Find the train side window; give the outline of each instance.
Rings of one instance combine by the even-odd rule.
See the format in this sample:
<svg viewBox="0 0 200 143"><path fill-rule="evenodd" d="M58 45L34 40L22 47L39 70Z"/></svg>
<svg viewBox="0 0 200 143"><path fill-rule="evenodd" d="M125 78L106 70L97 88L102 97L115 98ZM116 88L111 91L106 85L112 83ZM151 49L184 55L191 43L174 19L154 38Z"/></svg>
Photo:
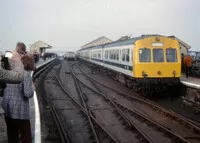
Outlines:
<svg viewBox="0 0 200 143"><path fill-rule="evenodd" d="M108 50L106 50L106 59L108 59Z"/></svg>
<svg viewBox="0 0 200 143"><path fill-rule="evenodd" d="M131 49L131 61L133 61L133 49Z"/></svg>
<svg viewBox="0 0 200 143"><path fill-rule="evenodd" d="M116 52L117 56L116 54L116 59L119 60L119 50L117 50Z"/></svg>
<svg viewBox="0 0 200 143"><path fill-rule="evenodd" d="M130 50L128 49L126 49L126 61L129 62L129 58Z"/></svg>
<svg viewBox="0 0 200 143"><path fill-rule="evenodd" d="M106 59L108 59L108 50L106 50Z"/></svg>
<svg viewBox="0 0 200 143"><path fill-rule="evenodd" d="M98 58L101 58L101 54L102 53L98 52Z"/></svg>
<svg viewBox="0 0 200 143"><path fill-rule="evenodd" d="M166 58L167 62L177 62L177 53L176 49L171 48L167 48L166 51Z"/></svg>
<svg viewBox="0 0 200 143"><path fill-rule="evenodd" d="M150 62L150 49L144 48L143 49L139 49L139 61L142 62Z"/></svg>
<svg viewBox="0 0 200 143"><path fill-rule="evenodd" d="M156 62L164 62L164 50L162 49L153 49L153 61Z"/></svg>
<svg viewBox="0 0 200 143"><path fill-rule="evenodd" d="M125 61L125 49L123 49L122 52L122 61Z"/></svg>
<svg viewBox="0 0 200 143"><path fill-rule="evenodd" d="M110 54L111 52L111 58L109 59L113 59L113 51L111 49Z"/></svg>

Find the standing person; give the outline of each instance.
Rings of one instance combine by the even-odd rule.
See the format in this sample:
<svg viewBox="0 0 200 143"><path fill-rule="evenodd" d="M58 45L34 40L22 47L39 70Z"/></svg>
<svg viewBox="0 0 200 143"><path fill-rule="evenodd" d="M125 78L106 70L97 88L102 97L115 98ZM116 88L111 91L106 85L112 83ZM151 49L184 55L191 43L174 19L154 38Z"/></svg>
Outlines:
<svg viewBox="0 0 200 143"><path fill-rule="evenodd" d="M18 143L19 141L19 132L21 136L21 142L24 143L32 143L31 130L30 119L29 98L33 97L34 93L34 87L31 76L31 70L33 70L34 66L34 58L29 55L25 54L21 59L22 63L23 63L25 72L24 73L24 81L18 84L7 84L7 87L4 89L2 105L5 112L5 119L7 127L8 139L8 143Z"/></svg>
<svg viewBox="0 0 200 143"><path fill-rule="evenodd" d="M186 72L185 71L184 58L184 54L182 52L181 57L181 68L182 72Z"/></svg>
<svg viewBox="0 0 200 143"><path fill-rule="evenodd" d="M183 64L185 65L186 78L188 78L188 77L191 73L192 61L193 63L192 57L188 55L184 56Z"/></svg>
<svg viewBox="0 0 200 143"><path fill-rule="evenodd" d="M16 53L17 51L22 58L23 54L24 56L26 52L26 47L24 43L20 42L18 42L15 49L16 51Z"/></svg>

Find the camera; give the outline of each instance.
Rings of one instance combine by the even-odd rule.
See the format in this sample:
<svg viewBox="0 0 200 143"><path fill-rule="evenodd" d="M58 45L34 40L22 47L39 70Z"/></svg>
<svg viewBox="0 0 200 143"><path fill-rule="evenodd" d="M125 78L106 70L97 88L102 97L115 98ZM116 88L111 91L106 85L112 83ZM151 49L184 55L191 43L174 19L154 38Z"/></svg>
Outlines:
<svg viewBox="0 0 200 143"><path fill-rule="evenodd" d="M10 70L9 61L9 60L12 56L12 52L8 51L6 51L5 54L0 57L0 61L1 65L0 65L3 69Z"/></svg>
<svg viewBox="0 0 200 143"><path fill-rule="evenodd" d="M13 57L12 56L12 52L8 51L6 51L5 54L0 56L0 65L3 69L7 70L11 70L9 63L9 58ZM4 96L3 95L4 88L6 88L6 83L1 83L0 81L0 97Z"/></svg>

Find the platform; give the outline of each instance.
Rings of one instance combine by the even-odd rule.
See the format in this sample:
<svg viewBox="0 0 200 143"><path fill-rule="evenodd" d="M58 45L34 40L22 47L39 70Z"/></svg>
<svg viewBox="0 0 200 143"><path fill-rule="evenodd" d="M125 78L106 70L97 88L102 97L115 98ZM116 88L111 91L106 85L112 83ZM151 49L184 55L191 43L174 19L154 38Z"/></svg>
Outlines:
<svg viewBox="0 0 200 143"><path fill-rule="evenodd" d="M41 142L40 137L41 133L40 132L40 117L38 103L36 94L34 91L34 97L29 100L30 105L31 119L31 125L33 141L36 143L40 143ZM0 96L0 143L7 143L7 138L6 127L4 119L4 112L2 108L2 99ZM51 60L52 59L48 59L44 61L43 59L42 60L41 58L37 64L37 68L42 65L45 64ZM38 104L35 104L36 103Z"/></svg>
<svg viewBox="0 0 200 143"><path fill-rule="evenodd" d="M190 77L186 78L185 74L182 74L181 79L181 83L188 87L189 87L193 88L198 89L200 90L200 78L193 77L189 76Z"/></svg>

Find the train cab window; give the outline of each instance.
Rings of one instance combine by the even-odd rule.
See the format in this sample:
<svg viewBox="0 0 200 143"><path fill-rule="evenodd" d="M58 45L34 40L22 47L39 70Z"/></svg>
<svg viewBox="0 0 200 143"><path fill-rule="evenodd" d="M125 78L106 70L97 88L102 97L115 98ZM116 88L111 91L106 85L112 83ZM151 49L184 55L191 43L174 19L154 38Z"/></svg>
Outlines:
<svg viewBox="0 0 200 143"><path fill-rule="evenodd" d="M125 49L123 49L122 52L122 61L125 61Z"/></svg>
<svg viewBox="0 0 200 143"><path fill-rule="evenodd" d="M153 61L156 62L164 62L164 50L162 49L153 49Z"/></svg>
<svg viewBox="0 0 200 143"><path fill-rule="evenodd" d="M140 49L139 52L139 61L142 62L150 62L150 49L144 48L142 49Z"/></svg>
<svg viewBox="0 0 200 143"><path fill-rule="evenodd" d="M129 58L130 50L128 49L126 49L126 61L129 62Z"/></svg>
<svg viewBox="0 0 200 143"><path fill-rule="evenodd" d="M169 49L166 49L166 56L167 62L177 62L177 54L176 49L171 48L167 48Z"/></svg>

